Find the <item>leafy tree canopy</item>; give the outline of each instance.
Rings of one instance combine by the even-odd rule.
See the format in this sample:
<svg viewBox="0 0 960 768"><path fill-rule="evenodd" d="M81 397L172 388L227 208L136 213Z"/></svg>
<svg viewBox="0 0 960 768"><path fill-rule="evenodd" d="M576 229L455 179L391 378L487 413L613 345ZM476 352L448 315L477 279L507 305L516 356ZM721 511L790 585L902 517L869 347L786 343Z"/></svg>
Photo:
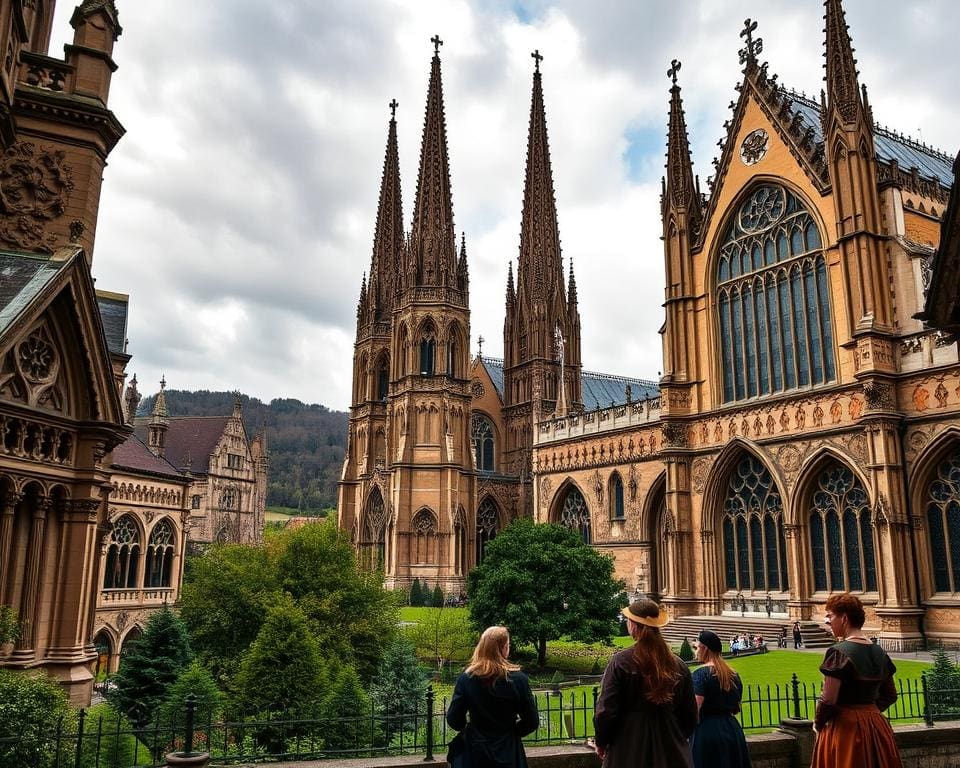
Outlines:
<svg viewBox="0 0 960 768"><path fill-rule="evenodd" d="M469 657L477 640L477 634L471 625L467 612L462 609L441 608L427 609L416 623L405 628L405 635L415 646L419 655L432 657L436 663L438 670L442 670L444 663L453 660L461 660Z"/></svg>
<svg viewBox="0 0 960 768"><path fill-rule="evenodd" d="M65 691L56 681L42 673L16 672L0 669L0 766L30 765L35 759L40 764L52 759L54 750L47 739L40 735L55 730L58 722L62 720L65 731L70 732L74 722Z"/></svg>
<svg viewBox="0 0 960 768"><path fill-rule="evenodd" d="M613 561L585 544L577 533L559 525L534 523L526 518L510 523L487 547L484 559L467 577L471 620L477 630L496 624L508 626L515 642L535 645L539 667L545 665L547 641L567 636L585 642L608 640L612 633L617 610L623 603L624 582L613 579Z"/></svg>
<svg viewBox="0 0 960 768"><path fill-rule="evenodd" d="M215 722L223 709L223 696L210 673L197 658L191 664L184 669L169 689L161 708L160 722L164 725L170 725L179 729L180 725L185 722L187 697L192 695L196 703L197 722Z"/></svg>

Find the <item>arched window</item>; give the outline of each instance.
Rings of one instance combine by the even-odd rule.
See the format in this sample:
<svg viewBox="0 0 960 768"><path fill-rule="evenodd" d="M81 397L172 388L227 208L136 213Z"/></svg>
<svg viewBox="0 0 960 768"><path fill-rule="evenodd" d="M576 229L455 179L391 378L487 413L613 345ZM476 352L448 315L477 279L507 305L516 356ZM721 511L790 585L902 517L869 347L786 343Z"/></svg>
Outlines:
<svg viewBox="0 0 960 768"><path fill-rule="evenodd" d="M471 421L471 428L476 470L483 472L495 472L494 430L493 425L489 418L481 414L473 413Z"/></svg>
<svg viewBox="0 0 960 768"><path fill-rule="evenodd" d="M232 488L223 489L221 496L221 509L226 510L237 510L237 503L238 505L236 489Z"/></svg>
<svg viewBox="0 0 960 768"><path fill-rule="evenodd" d="M825 258L816 224L802 202L784 187L768 184L756 187L736 213L723 240L717 266L717 301L723 376L723 401L731 402L797 388L824 384L835 379L833 336Z"/></svg>
<svg viewBox="0 0 960 768"><path fill-rule="evenodd" d="M436 339L432 336L425 336L421 339L419 347L420 349L420 376L433 376L435 372L435 361Z"/></svg>
<svg viewBox="0 0 960 768"><path fill-rule="evenodd" d="M169 588L172 584L171 574L174 551L174 536L172 527L169 521L165 519L157 523L151 532L146 554L146 587L151 588Z"/></svg>
<svg viewBox="0 0 960 768"><path fill-rule="evenodd" d="M459 575L464 575L466 568L467 542L466 527L466 516L462 505L458 507L454 522L454 543L455 545L454 558L455 574Z"/></svg>
<svg viewBox="0 0 960 768"><path fill-rule="evenodd" d="M191 496L191 509L199 509L201 502L201 497L198 493Z"/></svg>
<svg viewBox="0 0 960 768"><path fill-rule="evenodd" d="M926 496L926 510L930 536L934 583L936 592L960 592L960 446L952 455L938 465L936 474L927 487Z"/></svg>
<svg viewBox="0 0 960 768"><path fill-rule="evenodd" d="M386 357L382 357L378 365L376 373L376 399L383 402L387 399L389 387L389 362Z"/></svg>
<svg viewBox="0 0 960 768"><path fill-rule="evenodd" d="M456 337L451 334L447 344L447 361L446 369L447 375L451 378L456 378L458 373L457 368L457 361L458 347Z"/></svg>
<svg viewBox="0 0 960 768"><path fill-rule="evenodd" d="M126 514L113 523L106 561L104 584L104 589L129 589L136 588L140 553L139 530L132 517Z"/></svg>
<svg viewBox="0 0 960 768"><path fill-rule="evenodd" d="M609 490L610 516L612 520L623 520L625 516L624 493L624 488L622 478L618 472L614 472L611 477Z"/></svg>
<svg viewBox="0 0 960 768"><path fill-rule="evenodd" d="M411 526L414 538L414 558L413 562L419 564L436 562L436 538L437 530L435 517L429 509L424 508L414 515Z"/></svg>
<svg viewBox="0 0 960 768"><path fill-rule="evenodd" d="M589 509L583 496L576 487L572 486L567 491L559 516L559 523L578 532L585 543L589 544L591 540L591 523Z"/></svg>
<svg viewBox="0 0 960 768"><path fill-rule="evenodd" d="M368 499L361 536L360 549L360 556L361 566L368 570L384 570L386 563L386 512L383 497L379 488L374 488Z"/></svg>
<svg viewBox="0 0 960 768"><path fill-rule="evenodd" d="M726 589L740 591L775 591L788 589L786 551L783 531L781 495L769 471L754 457L748 455L738 463L729 480L722 518Z"/></svg>
<svg viewBox="0 0 960 768"><path fill-rule="evenodd" d="M813 562L814 587L816 591L876 591L876 573L871 513L866 491L861 483L846 466L833 464L820 473L813 494L810 521L810 543Z"/></svg>
<svg viewBox="0 0 960 768"><path fill-rule="evenodd" d="M487 544L496 537L499 527L499 517L496 504L487 496L481 503L477 511L476 550L476 564L480 564L484 557Z"/></svg>

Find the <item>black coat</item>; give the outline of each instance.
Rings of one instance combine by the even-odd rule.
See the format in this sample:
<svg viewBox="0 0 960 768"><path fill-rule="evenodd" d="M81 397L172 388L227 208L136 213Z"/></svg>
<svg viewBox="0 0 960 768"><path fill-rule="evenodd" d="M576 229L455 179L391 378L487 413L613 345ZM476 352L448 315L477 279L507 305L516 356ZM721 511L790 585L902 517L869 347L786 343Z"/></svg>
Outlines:
<svg viewBox="0 0 960 768"><path fill-rule="evenodd" d="M522 671L510 672L506 678L497 678L493 684L463 672L457 680L446 718L450 727L460 732L451 743L447 759L453 768L526 768L527 764L521 738L537 729L539 721L537 707L526 675Z"/></svg>

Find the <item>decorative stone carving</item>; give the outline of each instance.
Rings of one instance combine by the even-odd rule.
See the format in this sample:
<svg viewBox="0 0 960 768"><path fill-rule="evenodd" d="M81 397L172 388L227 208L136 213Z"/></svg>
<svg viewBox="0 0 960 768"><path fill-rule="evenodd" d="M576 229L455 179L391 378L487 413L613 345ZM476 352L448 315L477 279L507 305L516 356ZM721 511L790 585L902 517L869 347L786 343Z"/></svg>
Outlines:
<svg viewBox="0 0 960 768"><path fill-rule="evenodd" d="M604 497L604 486L603 479L598 469L593 474L593 488L598 506L602 506Z"/></svg>
<svg viewBox="0 0 960 768"><path fill-rule="evenodd" d="M799 470L801 462L801 455L799 450L796 446L791 444L782 447L778 450L777 455L778 462L783 471L789 474L793 474Z"/></svg>
<svg viewBox="0 0 960 768"><path fill-rule="evenodd" d="M892 386L885 382L875 380L871 380L864 383L863 388L867 409L872 411L881 410L895 410L896 404L895 392Z"/></svg>
<svg viewBox="0 0 960 768"><path fill-rule="evenodd" d="M692 488L695 493L702 493L705 487L707 477L713 461L712 457L701 456L695 459L692 466L691 474Z"/></svg>
<svg viewBox="0 0 960 768"><path fill-rule="evenodd" d="M689 443L688 433L686 425L681 422L668 422L663 424L662 429L664 440L664 445L668 447L679 447L677 448L687 447Z"/></svg>
<svg viewBox="0 0 960 768"><path fill-rule="evenodd" d="M890 519L890 512L889 505L885 496L882 492L879 492L874 508L873 515L873 524L878 529L884 529L889 525Z"/></svg>
<svg viewBox="0 0 960 768"><path fill-rule="evenodd" d="M948 401L948 391L943 382L939 382L934 394L940 408L946 408Z"/></svg>
<svg viewBox="0 0 960 768"><path fill-rule="evenodd" d="M864 464L867 459L867 443L864 434L856 434L849 437L847 443L847 447L852 457L860 464Z"/></svg>
<svg viewBox="0 0 960 768"><path fill-rule="evenodd" d="M482 383L478 380L474 379L471 383L470 388L471 395L473 399L478 399L482 397L485 393L485 389Z"/></svg>
<svg viewBox="0 0 960 768"><path fill-rule="evenodd" d="M62 216L66 210L69 196L74 186L71 167L66 163L64 151L40 148L32 142L20 142L8 148L0 159L0 241L25 251L37 251L52 253L56 245L55 237L45 231L46 224Z"/></svg>
<svg viewBox="0 0 960 768"><path fill-rule="evenodd" d="M747 135L741 143L740 152L740 159L746 166L751 166L762 160L768 150L769 138L767 132L761 128L753 131Z"/></svg>
<svg viewBox="0 0 960 768"><path fill-rule="evenodd" d="M917 385L914 390L912 396L915 409L922 412L928 408L929 393L922 385Z"/></svg>
<svg viewBox="0 0 960 768"><path fill-rule="evenodd" d="M541 510L545 509L549 501L550 494L552 489L552 482L549 476L545 476L540 479L539 500L539 505Z"/></svg>

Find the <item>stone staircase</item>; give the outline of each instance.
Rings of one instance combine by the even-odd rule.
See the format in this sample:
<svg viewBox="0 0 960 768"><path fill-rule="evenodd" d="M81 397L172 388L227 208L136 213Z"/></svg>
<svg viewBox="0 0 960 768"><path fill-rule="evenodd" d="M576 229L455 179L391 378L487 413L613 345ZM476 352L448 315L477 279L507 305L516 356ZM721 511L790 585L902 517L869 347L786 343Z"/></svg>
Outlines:
<svg viewBox="0 0 960 768"><path fill-rule="evenodd" d="M792 620L787 619L726 616L687 616L673 619L668 625L661 629L661 633L668 643L679 645L685 638L692 643L701 630L707 629L716 633L723 640L725 652L733 635L745 634L751 639L758 634L762 635L768 648L775 650L780 629L787 627L787 649L793 649ZM824 648L833 644L835 640L822 624L812 621L800 621L802 637L805 648Z"/></svg>

